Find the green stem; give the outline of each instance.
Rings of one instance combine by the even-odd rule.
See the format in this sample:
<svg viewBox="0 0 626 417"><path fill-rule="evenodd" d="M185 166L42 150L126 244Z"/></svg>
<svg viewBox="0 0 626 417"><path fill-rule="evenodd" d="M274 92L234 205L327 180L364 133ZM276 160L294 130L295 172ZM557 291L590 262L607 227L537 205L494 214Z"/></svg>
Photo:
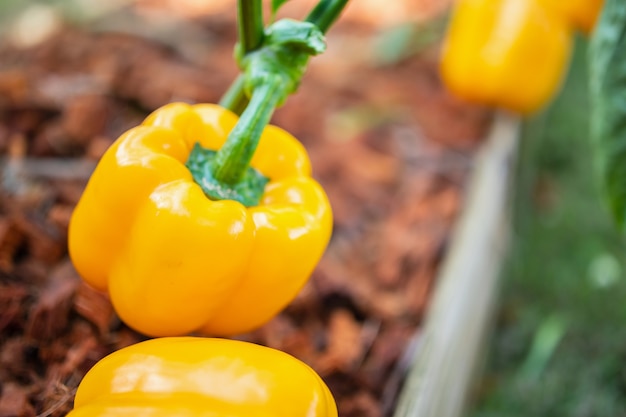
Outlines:
<svg viewBox="0 0 626 417"><path fill-rule="evenodd" d="M250 102L236 125L229 135L226 142L217 153L212 168L213 177L219 182L227 184L236 184L247 170L263 131L269 122L277 105L285 97L284 84L281 77L273 77L268 79L266 83L259 85L253 92Z"/></svg>
<svg viewBox="0 0 626 417"><path fill-rule="evenodd" d="M341 13L349 0L321 0L305 19L305 21L315 24L325 34Z"/></svg>
<svg viewBox="0 0 626 417"><path fill-rule="evenodd" d="M255 85L249 103L245 93L246 76L255 78L249 74L239 76L220 101L221 105L241 115L240 119L229 135L227 141L217 152L210 168L212 176L218 183L228 186L236 185L248 171L249 165L264 129L269 122L275 109L297 85L304 69L309 54L314 53L319 46L314 41L320 41L314 37L296 38L303 49L307 47L314 50L298 51L286 48L270 49L265 54L255 55L256 61L247 64L253 66L252 73L258 72L260 82ZM239 15L240 55L244 56L262 45L264 37L261 0L238 0ZM317 26L321 32L326 32L341 13L348 0L321 0L305 20ZM267 57L271 59L268 67Z"/></svg>
<svg viewBox="0 0 626 417"><path fill-rule="evenodd" d="M322 32L326 33L339 16L349 0L321 0L305 20L318 26ZM241 115L249 101L244 91L245 80L242 74L231 85L220 101L220 105L232 111L238 115ZM242 40L242 47L245 36L243 33L243 9L247 6L248 0L239 0L240 20L240 37ZM261 34L257 36L257 40L260 35L261 41L263 36L261 28ZM257 16L261 16L260 12ZM259 23L257 19L256 24Z"/></svg>
<svg viewBox="0 0 626 417"><path fill-rule="evenodd" d="M242 114L249 102L244 90L245 84L245 76L241 73L232 84L220 100L219 105L233 112L238 115Z"/></svg>
<svg viewBox="0 0 626 417"><path fill-rule="evenodd" d="M262 7L262 0L238 0L238 18L239 46L243 55L258 48L262 45L264 34L263 12ZM240 75L231 85L220 101L221 106L232 111L237 115L241 115L249 101L244 91L245 81L244 76Z"/></svg>
<svg viewBox="0 0 626 417"><path fill-rule="evenodd" d="M245 54L256 49L261 46L263 40L264 30L262 0L238 0L238 14L239 42L242 54Z"/></svg>

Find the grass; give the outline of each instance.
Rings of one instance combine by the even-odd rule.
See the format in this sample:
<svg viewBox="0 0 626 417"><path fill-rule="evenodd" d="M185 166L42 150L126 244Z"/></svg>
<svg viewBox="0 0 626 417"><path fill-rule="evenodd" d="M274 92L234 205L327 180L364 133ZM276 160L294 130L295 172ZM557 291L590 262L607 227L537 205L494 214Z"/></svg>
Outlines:
<svg viewBox="0 0 626 417"><path fill-rule="evenodd" d="M593 167L592 146L588 137L589 109L587 86L586 44L581 41L577 46L569 76L560 96L546 111L524 124L514 211L514 241L503 279L502 297L494 336L490 346L487 367L470 417L540 416L561 417L626 417L626 282L624 257L626 241L613 225L603 202Z"/></svg>

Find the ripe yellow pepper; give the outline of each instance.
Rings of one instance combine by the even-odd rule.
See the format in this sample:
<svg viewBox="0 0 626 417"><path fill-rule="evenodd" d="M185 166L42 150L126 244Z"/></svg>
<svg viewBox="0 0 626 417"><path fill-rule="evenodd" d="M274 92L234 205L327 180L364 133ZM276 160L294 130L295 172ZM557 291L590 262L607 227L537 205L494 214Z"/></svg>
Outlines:
<svg viewBox="0 0 626 417"><path fill-rule="evenodd" d="M267 322L290 302L307 280L327 245L332 229L332 214L325 191L310 177L311 165L304 147L288 133L274 126L266 126L250 165L269 178L259 205L247 208L235 200L212 201L206 197L184 164L197 141L205 148L219 149L239 118L232 113L216 105L203 104L191 106L177 102L163 107L148 117L143 124L123 134L103 156L91 178L72 216L69 228L69 250L72 261L82 278L97 289L108 290L114 307L122 320L140 332L153 336L175 336L197 331L205 334L228 335L249 331Z"/></svg>
<svg viewBox="0 0 626 417"><path fill-rule="evenodd" d="M101 360L87 374L78 387L73 409L67 417L120 417L124 416L143 417L312 417L337 417L337 410L334 400L328 388L319 376L309 367L288 354L269 348L245 342L221 339L180 337L154 339L119 350Z"/></svg>
<svg viewBox="0 0 626 417"><path fill-rule="evenodd" d="M537 110L549 100L559 87L568 65L572 46L571 28L567 21L542 4L542 0L459 0L455 5L443 48L441 71L443 80L453 93L469 101L507 108L522 113L527 113ZM553 0L568 3L572 0Z"/></svg>

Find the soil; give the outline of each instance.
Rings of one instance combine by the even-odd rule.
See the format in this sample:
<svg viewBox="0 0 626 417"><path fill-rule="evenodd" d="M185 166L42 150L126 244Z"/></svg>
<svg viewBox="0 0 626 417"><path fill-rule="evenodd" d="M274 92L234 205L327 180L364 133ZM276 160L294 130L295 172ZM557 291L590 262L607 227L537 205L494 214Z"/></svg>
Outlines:
<svg viewBox="0 0 626 417"><path fill-rule="evenodd" d="M313 60L298 93L276 112L273 121L299 138L309 150L316 176L328 193L335 215L334 233L327 252L298 298L281 314L258 331L238 337L286 351L311 365L326 381L337 400L340 417L380 417L391 413L408 364L416 351L416 340L440 262L444 258L454 221L462 207L464 186L476 151L490 119L489 111L458 102L445 91L437 76L438 44L431 44L416 53L388 63L378 62L372 42L382 31L367 13L353 10L329 32L327 53ZM0 145L2 178L0 201L0 416L64 416L71 408L76 387L87 370L108 353L147 338L120 323L106 296L81 282L67 255L67 227L74 207L99 157L122 132L139 123L150 111L171 101L216 102L238 72L231 51L236 40L235 17L232 6L184 17L186 24L164 29L154 23L167 14L170 2L153 0L128 8L89 27L64 24L36 45L25 47L6 41L0 47ZM124 29L146 27L148 37ZM134 25L138 18L150 23Z"/></svg>

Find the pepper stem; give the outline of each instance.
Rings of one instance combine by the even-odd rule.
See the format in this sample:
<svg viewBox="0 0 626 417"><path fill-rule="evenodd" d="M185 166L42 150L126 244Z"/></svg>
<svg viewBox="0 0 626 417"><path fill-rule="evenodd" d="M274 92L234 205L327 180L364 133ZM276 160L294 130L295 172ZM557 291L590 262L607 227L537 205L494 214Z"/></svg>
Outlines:
<svg viewBox="0 0 626 417"><path fill-rule="evenodd" d="M331 26L339 16L347 4L348 0L321 0L305 19L305 21L315 24L323 33L327 32Z"/></svg>
<svg viewBox="0 0 626 417"><path fill-rule="evenodd" d="M238 115L242 114L249 102L244 90L246 81L244 75L240 74L229 88L224 94L219 103L220 106L229 110Z"/></svg>
<svg viewBox="0 0 626 417"><path fill-rule="evenodd" d="M321 0L303 23L286 19L274 23L265 31L263 27L262 0L238 0L239 30L240 41L235 53L245 74L240 75L219 103L241 116L222 147L217 152L198 149L193 151L187 164L197 173L198 181L207 195L217 199L230 198L248 204L254 204L262 194L267 179L249 166L264 129L269 122L276 107L280 105L290 93L296 90L306 66L309 57L323 52L325 45L323 33L327 31L346 5L349 0ZM211 161L203 165L204 160ZM246 96L251 92L251 97Z"/></svg>
<svg viewBox="0 0 626 417"><path fill-rule="evenodd" d="M250 102L242 114L240 119L229 135L227 141L217 152L212 167L213 176L217 181L227 184L236 184L242 177L247 170L263 131L269 122L277 105L285 97L284 84L281 77L268 77L267 81L259 85L254 89Z"/></svg>
<svg viewBox="0 0 626 417"><path fill-rule="evenodd" d="M264 33L263 13L262 0L238 0L238 18L239 42L243 55L260 47L263 41Z"/></svg>
<svg viewBox="0 0 626 417"><path fill-rule="evenodd" d="M262 26L259 33L258 25L262 23L262 11L249 4L250 0L239 0L239 14L240 20L239 27L241 51L244 54L261 46L256 42L262 42L264 36ZM325 34L337 19L347 4L349 0L321 0L305 19L306 21L315 24ZM244 91L245 85L245 76L239 75L223 96L219 104L223 107L232 111L240 116L248 104L249 100ZM255 17L247 14L252 12L253 8L260 11ZM255 33L256 35L250 36Z"/></svg>

